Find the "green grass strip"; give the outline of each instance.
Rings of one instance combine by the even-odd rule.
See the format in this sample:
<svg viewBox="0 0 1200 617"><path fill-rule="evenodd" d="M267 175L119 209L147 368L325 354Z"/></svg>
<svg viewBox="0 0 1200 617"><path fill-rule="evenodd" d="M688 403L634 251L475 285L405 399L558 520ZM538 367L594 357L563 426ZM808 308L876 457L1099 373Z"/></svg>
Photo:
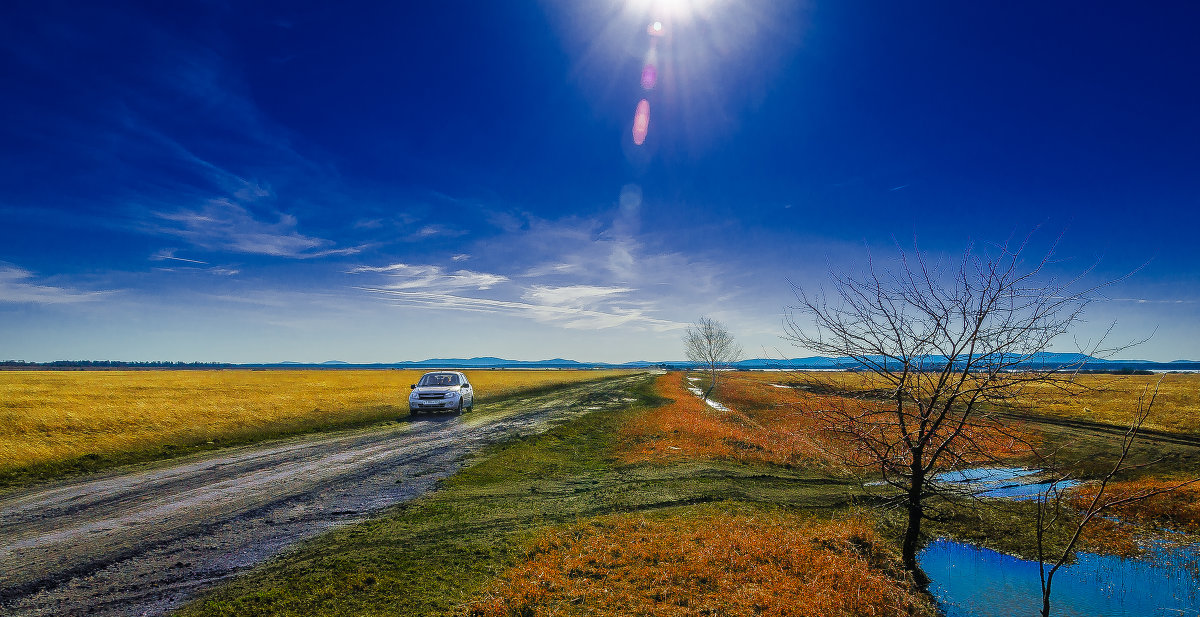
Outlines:
<svg viewBox="0 0 1200 617"><path fill-rule="evenodd" d="M526 544L539 529L605 513L673 511L696 504L723 503L733 507L791 507L838 508L850 504L861 486L799 470L717 463L697 463L669 466L619 466L614 455L620 426L636 413L651 413L658 402L649 377L632 392L639 400L626 409L592 412L543 434L494 445L474 464L445 481L438 492L394 509L373 520L328 533L196 600L179 613L184 616L253 615L448 615L521 558Z"/></svg>

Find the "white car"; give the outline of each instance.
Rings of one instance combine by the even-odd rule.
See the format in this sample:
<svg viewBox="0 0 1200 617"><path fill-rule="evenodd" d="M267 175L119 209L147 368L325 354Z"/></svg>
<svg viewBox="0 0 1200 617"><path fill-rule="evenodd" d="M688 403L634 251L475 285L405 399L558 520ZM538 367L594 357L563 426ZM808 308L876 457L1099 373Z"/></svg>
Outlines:
<svg viewBox="0 0 1200 617"><path fill-rule="evenodd" d="M473 407L473 390L465 374L461 372L446 371L426 372L417 383L412 385L409 400L410 414L414 415L422 411L471 411Z"/></svg>

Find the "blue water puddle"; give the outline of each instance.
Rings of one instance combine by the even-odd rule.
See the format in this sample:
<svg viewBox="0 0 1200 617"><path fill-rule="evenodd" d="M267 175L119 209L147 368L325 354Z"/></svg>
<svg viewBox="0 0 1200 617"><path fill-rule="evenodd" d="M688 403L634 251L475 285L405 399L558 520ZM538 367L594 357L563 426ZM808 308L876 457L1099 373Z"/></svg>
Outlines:
<svg viewBox="0 0 1200 617"><path fill-rule="evenodd" d="M1030 482L1029 477L1038 474L1040 470L1017 467L981 467L968 469L943 472L934 476L934 481L963 488L964 492L969 492L983 498L1001 498L1017 500L1035 499L1051 487L1052 482ZM1065 489L1075 485L1076 481L1066 480L1058 483L1058 489Z"/></svg>
<svg viewBox="0 0 1200 617"><path fill-rule="evenodd" d="M1075 563L1062 567L1055 576L1052 599L1052 615L1066 617L1200 617L1200 546L1170 548L1160 544L1150 548L1144 555L1131 559L1079 552ZM930 591L937 598L947 617L1004 617L1039 614L1041 598L1038 564L966 543L939 538L917 556L921 567L932 580ZM935 481L980 497L1021 500L1034 499L1051 487L1051 482L1036 482L1040 470L1015 467L984 467L940 473L934 477ZM1073 481L1058 482L1059 490L1075 485Z"/></svg>
<svg viewBox="0 0 1200 617"><path fill-rule="evenodd" d="M1080 552L1076 562L1060 569L1054 578L1051 614L1064 617L1128 617L1159 616L1200 617L1200 550L1196 547L1169 548L1159 545L1135 560ZM1035 615L1040 611L1041 597L1038 564L962 542L940 539L925 548L917 557L920 565L933 581L929 590L938 600L947 617L1010 617L1016 615Z"/></svg>

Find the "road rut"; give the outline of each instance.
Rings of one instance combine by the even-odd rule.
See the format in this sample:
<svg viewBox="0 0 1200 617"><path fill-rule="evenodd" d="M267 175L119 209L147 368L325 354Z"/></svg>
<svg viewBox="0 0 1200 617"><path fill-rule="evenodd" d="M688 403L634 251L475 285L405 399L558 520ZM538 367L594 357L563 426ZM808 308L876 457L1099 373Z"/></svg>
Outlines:
<svg viewBox="0 0 1200 617"><path fill-rule="evenodd" d="M160 615L178 606L205 587L274 556L299 541L336 526L358 521L386 507L420 496L460 468L465 458L485 445L518 435L537 433L588 411L628 404L628 387L645 377L634 376L569 387L543 395L493 404L465 416L429 416L371 429L304 437L227 450L151 469L104 474L0 497L0 613L7 615Z"/></svg>

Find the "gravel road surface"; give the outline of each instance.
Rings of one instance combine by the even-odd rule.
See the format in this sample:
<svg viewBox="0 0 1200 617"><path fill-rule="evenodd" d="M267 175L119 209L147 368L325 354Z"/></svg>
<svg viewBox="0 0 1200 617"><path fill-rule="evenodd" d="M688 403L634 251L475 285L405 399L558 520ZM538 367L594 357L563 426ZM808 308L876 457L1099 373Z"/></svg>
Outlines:
<svg viewBox="0 0 1200 617"><path fill-rule="evenodd" d="M536 433L588 411L628 404L627 389L644 376L634 376L566 388L542 395L477 407L475 412L463 415L427 416L369 429L301 437L227 450L147 468L97 475L0 497L0 615L161 615L182 604L199 590L276 555L294 543L340 525L356 522L383 508L418 497L460 468L466 458L481 447L513 436Z"/></svg>

